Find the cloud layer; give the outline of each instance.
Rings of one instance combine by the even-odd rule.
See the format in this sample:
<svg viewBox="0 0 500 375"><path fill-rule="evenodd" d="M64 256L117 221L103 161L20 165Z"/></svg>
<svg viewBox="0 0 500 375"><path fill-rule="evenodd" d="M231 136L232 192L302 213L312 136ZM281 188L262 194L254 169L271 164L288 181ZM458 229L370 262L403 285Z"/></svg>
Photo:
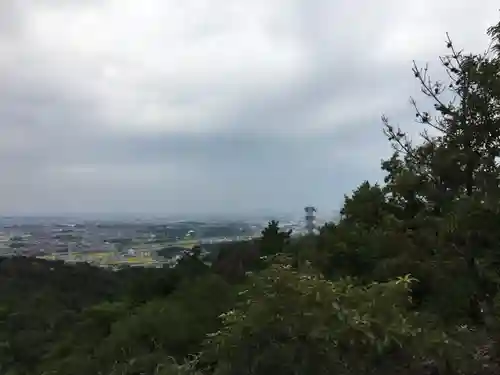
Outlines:
<svg viewBox="0 0 500 375"><path fill-rule="evenodd" d="M462 47L479 52L486 46L485 28L498 21L497 0L482 0L481 6L464 0L407 2L387 0L350 2L319 0L256 0L244 3L231 1L133 0L4 0L0 2L0 168L0 214L32 214L101 212L168 214L240 214L266 210L272 212L300 212L302 205L314 204L327 213L339 206L343 196L364 179L377 180L380 176L380 160L390 152L381 132L380 115L386 113L401 123L413 121L407 98L419 91L411 75L411 60L435 63L443 48L444 33L449 32Z"/></svg>

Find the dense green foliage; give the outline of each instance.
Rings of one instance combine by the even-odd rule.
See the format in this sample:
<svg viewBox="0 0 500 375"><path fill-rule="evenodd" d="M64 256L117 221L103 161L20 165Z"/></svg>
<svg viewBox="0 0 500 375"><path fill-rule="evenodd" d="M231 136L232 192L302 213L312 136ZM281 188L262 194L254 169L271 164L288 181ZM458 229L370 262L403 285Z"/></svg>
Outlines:
<svg viewBox="0 0 500 375"><path fill-rule="evenodd" d="M381 165L386 174L384 185L363 182L344 202L339 222L325 225L317 236L294 238L280 229L278 222L271 222L259 240L222 245L208 266L197 250L188 252L174 269L132 269L113 272L82 265L72 265L21 258L3 260L0 264L0 373L12 375L58 374L62 375L203 374L227 375L264 374L499 374L500 351L498 346L500 309L500 164L500 24L489 29L491 49L480 55L465 55L447 40L448 54L440 58L450 83L432 82L426 69L413 68L424 93L435 105L432 113L415 107L417 120L425 127L421 142L411 142L405 132L392 126L384 116L385 133L394 147L394 154Z"/></svg>

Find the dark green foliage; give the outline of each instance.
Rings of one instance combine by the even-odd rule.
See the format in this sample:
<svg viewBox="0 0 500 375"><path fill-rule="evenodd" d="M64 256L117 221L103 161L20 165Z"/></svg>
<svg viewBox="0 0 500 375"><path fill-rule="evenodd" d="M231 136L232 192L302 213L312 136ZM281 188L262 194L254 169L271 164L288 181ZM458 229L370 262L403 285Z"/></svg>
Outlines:
<svg viewBox="0 0 500 375"><path fill-rule="evenodd" d="M213 271L220 275L230 282L236 283L244 280L247 271L258 269L261 266L260 253L258 244L253 241L246 241L244 242L239 242L222 245L219 250L216 258L212 264Z"/></svg>
<svg viewBox="0 0 500 375"><path fill-rule="evenodd" d="M110 273L87 265L67 266L59 262L48 262L25 258L4 259L0 264L0 304L1 308L0 325L0 340L3 344L0 349L0 363L5 370L13 368L21 374L31 374L53 345L67 330L71 330L79 319L79 312L101 301L110 300L122 295L123 291L117 279Z"/></svg>
<svg viewBox="0 0 500 375"><path fill-rule="evenodd" d="M380 186L376 185L373 186L366 180L358 189L354 191L351 197L345 196L345 200L344 205L340 212L342 220L345 223L353 224L368 228L377 227L382 221L387 214L389 210L385 197L384 191Z"/></svg>
<svg viewBox="0 0 500 375"><path fill-rule="evenodd" d="M65 348L57 348L46 368L57 374L86 374L90 371L106 371L111 374L114 368L119 368L127 374L133 374L139 370L151 373L162 363L169 363L173 358L180 362L190 354L199 351L207 332L215 331L220 327L219 315L230 307L234 293L224 281L215 275L210 275L193 281L185 280L174 293L167 298L155 299L133 309L124 305L102 305L86 313L81 332L74 330L77 334L65 343ZM211 303L207 304L208 299Z"/></svg>
<svg viewBox="0 0 500 375"><path fill-rule="evenodd" d="M403 278L388 283L365 286L353 286L351 280L343 280L333 283L312 272L299 273L286 264L277 264L250 279L235 309L223 315L224 328L208 339L206 357L215 359L218 363L214 373L218 375L229 374L299 374L306 373L323 374L353 372L357 374L385 373L418 366L422 358L428 358L432 355L444 365L447 357L460 354L460 346L444 334L429 327L424 330L426 322L415 313L405 312L408 304L407 292L411 279Z"/></svg>
<svg viewBox="0 0 500 375"><path fill-rule="evenodd" d="M279 226L279 222L274 220L269 222L267 227L262 230L262 236L260 240L260 256L267 256L276 254L284 252L285 248L289 243L292 231L282 231Z"/></svg>

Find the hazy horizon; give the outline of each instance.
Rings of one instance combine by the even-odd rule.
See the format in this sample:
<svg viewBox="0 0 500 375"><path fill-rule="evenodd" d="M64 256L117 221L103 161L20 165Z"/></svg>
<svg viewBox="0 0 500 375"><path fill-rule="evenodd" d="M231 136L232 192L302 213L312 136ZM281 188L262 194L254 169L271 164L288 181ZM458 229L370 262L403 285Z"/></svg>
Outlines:
<svg viewBox="0 0 500 375"><path fill-rule="evenodd" d="M220 221L259 220L265 219L274 220L293 220L301 219L305 216L300 210L292 213L288 212L271 212L231 214L224 213L189 215L182 214L170 215L158 215L147 213L87 213L83 214L79 213L47 213L39 213L30 215L20 214L6 215L4 214L0 215L0 220L11 219L33 219L37 220L46 219L59 219L97 221L122 220L126 221L135 220L154 220L177 221ZM324 220L332 219L338 216L338 211L318 213L317 218Z"/></svg>

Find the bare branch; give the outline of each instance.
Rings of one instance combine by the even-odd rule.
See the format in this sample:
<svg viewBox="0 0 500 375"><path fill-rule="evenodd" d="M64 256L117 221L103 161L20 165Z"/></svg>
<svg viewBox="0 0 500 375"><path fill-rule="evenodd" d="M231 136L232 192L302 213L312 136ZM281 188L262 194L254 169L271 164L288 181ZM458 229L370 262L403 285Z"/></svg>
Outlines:
<svg viewBox="0 0 500 375"><path fill-rule="evenodd" d="M413 61L413 71L416 78L420 81L422 88L422 92L428 96L432 97L440 106L445 107L444 103L440 100L438 96L441 93L437 93L432 86L428 77L428 65L423 69L419 69L415 61Z"/></svg>
<svg viewBox="0 0 500 375"><path fill-rule="evenodd" d="M413 150L411 146L411 143L406 134L398 127L396 132L394 131L394 127L390 125L388 119L385 115L381 117L385 127L384 132L391 142L392 141L396 142L396 143L399 148L395 147L396 151L401 151L411 158L415 158Z"/></svg>
<svg viewBox="0 0 500 375"><path fill-rule="evenodd" d="M445 129L437 124L437 120L436 119L436 123L433 123L428 113L420 111L416 102L414 98L410 98L410 102L414 108L416 112L416 116L418 120L418 122L422 124L426 124L430 126L436 130L441 132L445 132Z"/></svg>

